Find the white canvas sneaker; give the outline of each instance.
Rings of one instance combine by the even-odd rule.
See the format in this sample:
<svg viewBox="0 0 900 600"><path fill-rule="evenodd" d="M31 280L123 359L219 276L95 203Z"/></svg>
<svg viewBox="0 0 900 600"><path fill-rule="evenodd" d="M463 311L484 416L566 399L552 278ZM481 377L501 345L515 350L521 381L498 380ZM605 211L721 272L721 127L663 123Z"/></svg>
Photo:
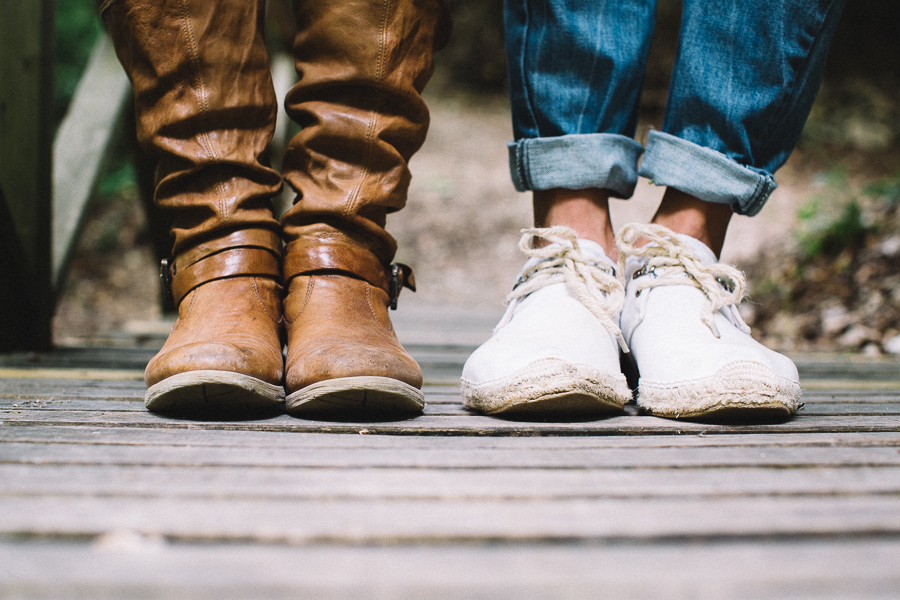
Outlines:
<svg viewBox="0 0 900 600"><path fill-rule="evenodd" d="M624 289L614 266L598 243L577 238L573 230L563 227L524 230L519 247L529 258L508 300L508 309L489 340L476 350L465 363L461 383L465 406L489 414L529 414L558 416L619 411L632 394L620 367L618 318L624 296ZM547 247L534 248L532 242L535 236L551 242Z"/></svg>
<svg viewBox="0 0 900 600"><path fill-rule="evenodd" d="M718 262L712 251L700 241L658 225L631 225L624 226L617 236L620 253L620 267L626 279L626 295L620 326L640 374L637 405L648 413L664 417L729 417L740 416L769 417L788 416L799 409L801 391L797 369L790 359L767 348L753 339L737 308L744 294L745 280L741 271ZM634 245L642 238L650 242L640 247Z"/></svg>

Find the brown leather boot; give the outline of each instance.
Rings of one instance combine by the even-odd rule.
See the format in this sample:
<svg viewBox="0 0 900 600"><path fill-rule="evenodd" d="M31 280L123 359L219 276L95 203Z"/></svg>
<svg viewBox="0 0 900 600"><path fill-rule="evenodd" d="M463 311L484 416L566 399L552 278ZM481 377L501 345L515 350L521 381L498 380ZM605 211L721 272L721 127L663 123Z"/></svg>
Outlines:
<svg viewBox="0 0 900 600"><path fill-rule="evenodd" d="M179 309L179 316L163 348L149 363L144 374L148 389L144 401L150 410L161 412L205 410L209 412L245 412L280 406L283 401L283 359L281 341L282 316L280 274L282 256L271 248L280 244L279 234L263 230L242 230L180 254L168 267L172 297Z"/></svg>
<svg viewBox="0 0 900 600"><path fill-rule="evenodd" d="M407 161L423 144L430 118L420 94L433 71L433 51L447 40L450 14L442 1L349 0L345 1L305 0L294 2L299 32L293 49L300 80L285 99L288 113L303 127L289 145L284 161L284 177L298 193L295 203L282 219L286 239L285 280L288 286L285 308L288 338L286 386L288 412L303 414L333 407L354 407L408 413L420 412L424 404L421 369L397 341L387 311L402 286L413 287L408 269L390 267L397 243L384 229L387 215L405 206L410 176Z"/></svg>
<svg viewBox="0 0 900 600"><path fill-rule="evenodd" d="M158 159L156 202L174 215L174 258L166 269L180 316L161 352L149 363L144 376L149 387L145 402L152 411L174 411L246 409L280 404L283 400L281 339L281 227L272 215L271 198L281 190L281 176L264 164L263 155L273 135L277 106L262 35L264 0L107 0L101 3L101 14L109 27L118 55L134 86L139 142Z"/></svg>

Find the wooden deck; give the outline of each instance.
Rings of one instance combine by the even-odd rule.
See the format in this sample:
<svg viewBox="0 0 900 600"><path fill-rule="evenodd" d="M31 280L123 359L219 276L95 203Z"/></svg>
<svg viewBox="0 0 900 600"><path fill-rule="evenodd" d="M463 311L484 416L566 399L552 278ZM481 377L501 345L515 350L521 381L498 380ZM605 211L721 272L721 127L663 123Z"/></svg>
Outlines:
<svg viewBox="0 0 900 600"><path fill-rule="evenodd" d="M453 327L428 339L427 326L409 347L425 368L427 408L423 416L405 421L352 423L298 420L284 415L252 421L200 422L159 417L144 411L140 373L153 348L62 349L49 354L0 356L0 598L717 598L900 598L900 363L799 358L807 405L795 419L780 423L721 425L664 420L635 414L582 422L518 422L468 414L461 406L456 380L471 346Z"/></svg>

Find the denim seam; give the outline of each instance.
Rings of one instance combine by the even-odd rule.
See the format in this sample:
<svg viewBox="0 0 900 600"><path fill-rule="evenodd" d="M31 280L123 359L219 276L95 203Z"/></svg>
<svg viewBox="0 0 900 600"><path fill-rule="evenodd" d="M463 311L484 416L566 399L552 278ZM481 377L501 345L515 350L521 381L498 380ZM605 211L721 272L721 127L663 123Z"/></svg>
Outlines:
<svg viewBox="0 0 900 600"><path fill-rule="evenodd" d="M750 202L748 202L747 211L745 212L751 212L756 206L760 202L762 193L762 187L766 180L763 179L758 180L756 185L752 196Z"/></svg>
<svg viewBox="0 0 900 600"><path fill-rule="evenodd" d="M516 152L517 165L516 165L519 177L519 181L524 190L529 190L533 188L530 179L528 165L528 148L527 144L523 142L517 143L515 148Z"/></svg>

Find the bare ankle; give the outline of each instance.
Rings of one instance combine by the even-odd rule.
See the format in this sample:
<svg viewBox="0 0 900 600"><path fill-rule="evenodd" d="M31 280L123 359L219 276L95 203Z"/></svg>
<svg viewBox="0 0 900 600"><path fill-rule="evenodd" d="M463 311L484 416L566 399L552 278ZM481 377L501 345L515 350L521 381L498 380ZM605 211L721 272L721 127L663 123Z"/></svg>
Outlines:
<svg viewBox="0 0 900 600"><path fill-rule="evenodd" d="M618 255L613 227L610 219L608 203L608 194L607 190L593 188L576 190L558 188L549 190L535 190L533 195L534 223L536 227L566 226L574 230L579 238L591 240L601 245L610 259L615 260Z"/></svg>
<svg viewBox="0 0 900 600"><path fill-rule="evenodd" d="M677 233L684 234L699 240L709 247L718 258L720 256L728 226L733 212L730 206L725 204L709 203L673 188L668 188L664 196L659 208L653 218L652 222L666 227Z"/></svg>

